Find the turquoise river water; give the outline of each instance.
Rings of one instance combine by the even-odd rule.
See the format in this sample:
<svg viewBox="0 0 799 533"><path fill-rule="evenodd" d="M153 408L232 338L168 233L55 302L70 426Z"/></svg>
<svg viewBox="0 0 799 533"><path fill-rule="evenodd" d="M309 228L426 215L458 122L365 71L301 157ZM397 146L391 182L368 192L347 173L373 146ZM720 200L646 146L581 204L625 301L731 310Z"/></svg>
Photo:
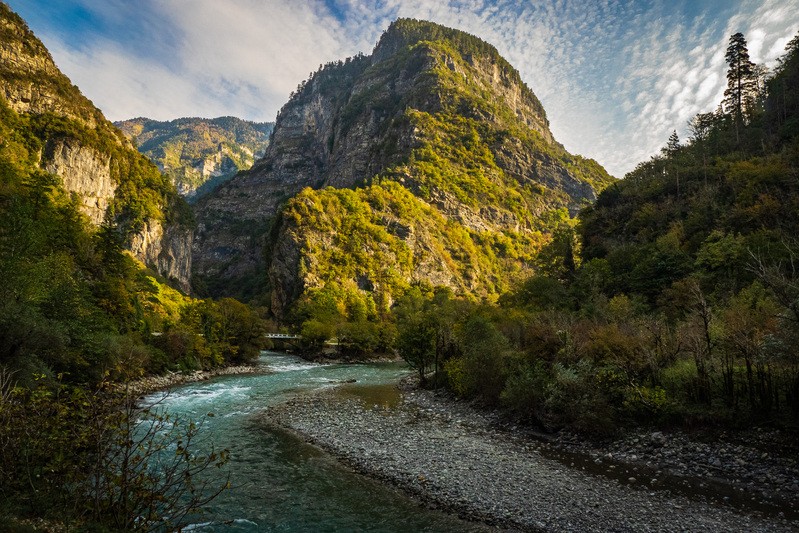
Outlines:
<svg viewBox="0 0 799 533"><path fill-rule="evenodd" d="M232 487L212 502L206 513L187 529L200 532L256 531L275 532L372 531L376 532L461 531L477 530L477 526L440 512L428 510L399 491L352 472L324 453L289 434L266 427L258 416L264 407L315 389L338 386L340 392L360 399L370 406L390 407L399 398L391 385L408 372L407 368L395 363L359 365L314 365L293 356L264 352L260 361L268 373L219 377L209 381L189 384L174 389L163 401L164 408L173 416L198 420L211 413L200 428L202 440L213 443L217 449L228 448L231 459L222 471L229 472ZM339 382L353 379L358 382L341 386ZM161 398L158 393L149 398Z"/></svg>

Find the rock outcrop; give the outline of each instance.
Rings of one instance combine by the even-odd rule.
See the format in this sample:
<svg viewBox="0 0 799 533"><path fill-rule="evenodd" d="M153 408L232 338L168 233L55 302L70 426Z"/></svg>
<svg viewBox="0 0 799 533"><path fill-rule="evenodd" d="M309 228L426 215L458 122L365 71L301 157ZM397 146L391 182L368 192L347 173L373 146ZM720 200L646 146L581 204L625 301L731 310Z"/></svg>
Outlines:
<svg viewBox="0 0 799 533"><path fill-rule="evenodd" d="M65 189L77 193L82 201L81 209L95 225L101 224L105 217L107 209L114 197L116 185L111 178L110 163L110 156L103 154L92 148L83 146L73 140L65 139L52 139L46 144L42 159L42 168L47 171L62 178Z"/></svg>
<svg viewBox="0 0 799 533"><path fill-rule="evenodd" d="M155 268L161 275L177 284L185 292L190 292L191 260L193 231L185 226L175 225L169 225L165 227L157 220L149 220L144 229L132 235L130 243L130 250L140 261Z"/></svg>

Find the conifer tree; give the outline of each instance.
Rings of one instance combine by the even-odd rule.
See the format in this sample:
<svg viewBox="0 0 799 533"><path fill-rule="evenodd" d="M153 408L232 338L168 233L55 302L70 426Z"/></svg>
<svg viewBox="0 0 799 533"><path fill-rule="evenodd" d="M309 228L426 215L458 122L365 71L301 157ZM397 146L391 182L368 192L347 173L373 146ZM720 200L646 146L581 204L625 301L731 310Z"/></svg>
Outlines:
<svg viewBox="0 0 799 533"><path fill-rule="evenodd" d="M668 138L667 145L660 150L662 154L666 159L666 166L664 169L664 175L668 169L669 174L674 174L676 183L676 191L677 197L679 200L680 192L679 170L674 161L681 147L678 134L675 129Z"/></svg>
<svg viewBox="0 0 799 533"><path fill-rule="evenodd" d="M725 56L729 69L727 73L728 86L724 93L724 99L723 103L725 112L732 115L736 133L736 143L740 142L739 135L739 130L744 121L746 115L754 103L757 91L757 82L755 74L755 66L749 57L746 41L742 33L739 32L731 36Z"/></svg>
<svg viewBox="0 0 799 533"><path fill-rule="evenodd" d="M678 134L677 134L676 130L673 130L668 139L666 147L662 149L663 156L670 157L675 156L681 147Z"/></svg>

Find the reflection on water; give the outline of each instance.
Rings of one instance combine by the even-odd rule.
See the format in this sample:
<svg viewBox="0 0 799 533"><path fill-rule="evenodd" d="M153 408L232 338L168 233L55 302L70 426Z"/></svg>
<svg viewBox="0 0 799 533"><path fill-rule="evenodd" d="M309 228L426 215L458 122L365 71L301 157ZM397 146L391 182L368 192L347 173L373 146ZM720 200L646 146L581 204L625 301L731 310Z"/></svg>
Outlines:
<svg viewBox="0 0 799 533"><path fill-rule="evenodd" d="M361 401L364 406L370 408L376 408L391 409L396 407L401 403L402 396L395 384L388 384L368 385L346 384L341 386L336 389L336 393L342 397L353 398Z"/></svg>
<svg viewBox="0 0 799 533"><path fill-rule="evenodd" d="M265 428L258 415L265 406L283 401L290 396L322 388L338 387L339 393L357 399L369 407L390 408L400 402L400 394L393 384L409 371L402 364L390 363L363 365L314 365L295 357L265 352L260 361L272 372L258 375L223 376L210 381L190 384L174 389L161 403L172 415L199 419L210 412L215 414L201 425L202 437L217 447L230 449L230 460L225 468L229 471L232 488L224 492L189 529L203 533L241 531L306 532L342 531L411 532L421 531L440 532L480 531L486 529L438 512L427 510L398 491L352 472L318 449L281 430ZM223 479L227 472L214 470L213 474ZM151 395L150 401L160 399L160 395Z"/></svg>

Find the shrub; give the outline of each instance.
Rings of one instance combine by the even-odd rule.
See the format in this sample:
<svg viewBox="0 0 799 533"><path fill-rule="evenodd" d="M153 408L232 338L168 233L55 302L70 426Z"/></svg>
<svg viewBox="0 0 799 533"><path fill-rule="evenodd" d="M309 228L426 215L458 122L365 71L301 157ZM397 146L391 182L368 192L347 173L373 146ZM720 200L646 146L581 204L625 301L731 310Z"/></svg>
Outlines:
<svg viewBox="0 0 799 533"><path fill-rule="evenodd" d="M601 393L594 380L594 370L590 362L586 360L581 361L568 367L556 362L552 367L553 378L548 391L546 406L557 424L570 426L580 432L603 436L613 433L616 429L616 422L613 415L613 410L606 397Z"/></svg>
<svg viewBox="0 0 799 533"><path fill-rule="evenodd" d="M551 376L546 364L542 361L537 361L532 364L524 363L514 372L510 373L500 397L503 406L522 420L538 422L546 418L545 409L547 394L551 384Z"/></svg>
<svg viewBox="0 0 799 533"><path fill-rule="evenodd" d="M455 357L447 360L444 364L444 371L447 381L447 387L457 395L463 397L467 395L466 376L466 371L463 357Z"/></svg>

